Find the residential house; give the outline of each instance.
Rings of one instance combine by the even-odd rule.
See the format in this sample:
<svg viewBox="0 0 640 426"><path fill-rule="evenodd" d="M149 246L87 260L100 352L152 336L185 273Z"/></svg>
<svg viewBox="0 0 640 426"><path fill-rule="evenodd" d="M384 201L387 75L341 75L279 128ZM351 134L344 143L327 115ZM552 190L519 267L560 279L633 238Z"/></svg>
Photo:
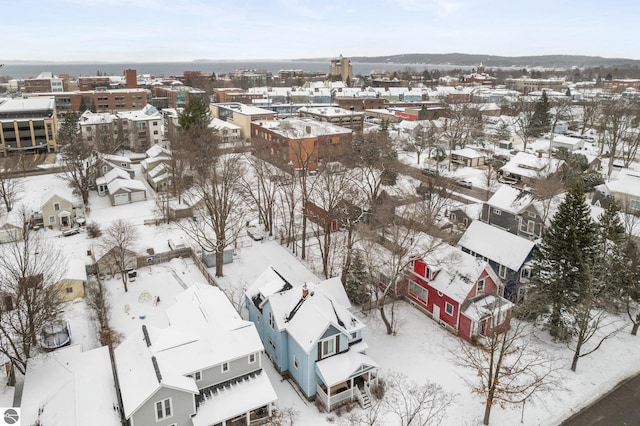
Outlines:
<svg viewBox="0 0 640 426"><path fill-rule="evenodd" d="M292 284L270 266L246 291L245 300L250 320L255 324L268 356L281 374L290 377L305 397L309 399L318 399L329 412L341 403L357 400L366 408L369 404L369 385L376 381L377 363L364 353L367 347L362 334L365 325L349 311L350 304L339 278L334 278L317 283Z"/></svg>
<svg viewBox="0 0 640 426"><path fill-rule="evenodd" d="M262 366L263 347L254 324L242 319L222 291L210 285L195 284L178 295L176 303L166 311L170 326L165 328L157 328L143 324L137 333L126 339L115 350L115 365L120 386L125 417L130 425L191 426L258 424L270 417L272 404L278 398Z"/></svg>
<svg viewBox="0 0 640 426"><path fill-rule="evenodd" d="M451 159L452 163L453 163L468 167L477 167L485 165L485 156L477 150L470 148L464 148L460 149L451 151Z"/></svg>
<svg viewBox="0 0 640 426"><path fill-rule="evenodd" d="M592 204L600 207L607 208L611 200L615 200L622 211L632 213L636 213L640 211L640 172L625 170L618 174L617 180L612 180L596 187L592 200Z"/></svg>
<svg viewBox="0 0 640 426"><path fill-rule="evenodd" d="M74 205L74 197L71 189L65 185L58 185L47 191L41 198L41 208L44 224L44 226L58 229L67 228L73 226L76 216L76 211Z"/></svg>
<svg viewBox="0 0 640 426"><path fill-rule="evenodd" d="M65 302L73 300L77 298L83 298L85 294L85 287L87 280L87 274L84 260L79 258L69 259L67 269L61 281L57 283L60 300L61 302Z"/></svg>
<svg viewBox="0 0 640 426"><path fill-rule="evenodd" d="M100 165L100 171L102 175L106 174L106 173L114 168L118 168L123 170L127 172L132 179L135 175L135 172L132 168L132 163L130 158L123 156L116 155L110 154L105 154L99 153Z"/></svg>
<svg viewBox="0 0 640 426"><path fill-rule="evenodd" d="M39 355L29 359L20 404L20 420L22 425L109 426L121 426L120 415L113 372L108 348L104 346L84 352L80 345L73 345L48 353Z"/></svg>
<svg viewBox="0 0 640 426"><path fill-rule="evenodd" d="M171 186L170 170L171 156L171 151L158 145L155 145L146 151L146 158L140 163L141 167L141 174L155 191L163 190Z"/></svg>
<svg viewBox="0 0 640 426"><path fill-rule="evenodd" d="M502 297L502 283L487 261L484 261L442 242L434 245L430 236L425 239L430 248L412 258L399 290L410 302L437 322L468 342L482 342L483 337L493 332L500 332L508 328L513 304Z"/></svg>
<svg viewBox="0 0 640 426"><path fill-rule="evenodd" d="M113 168L106 173L102 176L96 178L95 183L97 189L98 195L103 196L107 196L109 193L108 189L108 185L112 182L117 179L130 180L130 175L126 171L120 168Z"/></svg>
<svg viewBox="0 0 640 426"><path fill-rule="evenodd" d="M487 262L498 275L504 286L504 297L514 302L525 299L531 274L531 261L536 243L475 219L470 225L457 243L463 251Z"/></svg>
<svg viewBox="0 0 640 426"><path fill-rule="evenodd" d="M481 216L483 203L461 204L457 205L453 205L447 209L447 215L453 224L463 231L467 229L470 224L475 220L479 219Z"/></svg>
<svg viewBox="0 0 640 426"><path fill-rule="evenodd" d="M559 160L545 156L540 153L536 155L525 152L519 152L514 156L503 166L499 170L500 176L516 184L520 183L525 184L535 184L535 180L546 178L562 171L566 164L564 160Z"/></svg>
<svg viewBox="0 0 640 426"><path fill-rule="evenodd" d="M548 212L545 216L544 203L536 201L531 193L508 185L502 185L487 202L483 204L481 219L482 221L516 235L532 239L540 238L547 218L552 217Z"/></svg>

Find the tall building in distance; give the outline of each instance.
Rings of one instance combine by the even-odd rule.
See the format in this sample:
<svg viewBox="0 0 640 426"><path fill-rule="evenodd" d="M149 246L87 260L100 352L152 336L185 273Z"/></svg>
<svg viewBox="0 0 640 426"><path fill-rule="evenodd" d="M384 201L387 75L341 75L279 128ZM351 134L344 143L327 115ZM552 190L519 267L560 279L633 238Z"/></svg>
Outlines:
<svg viewBox="0 0 640 426"><path fill-rule="evenodd" d="M353 79L352 67L348 58L344 58L341 54L337 59L332 59L330 63L329 74L331 76L340 76L343 83Z"/></svg>

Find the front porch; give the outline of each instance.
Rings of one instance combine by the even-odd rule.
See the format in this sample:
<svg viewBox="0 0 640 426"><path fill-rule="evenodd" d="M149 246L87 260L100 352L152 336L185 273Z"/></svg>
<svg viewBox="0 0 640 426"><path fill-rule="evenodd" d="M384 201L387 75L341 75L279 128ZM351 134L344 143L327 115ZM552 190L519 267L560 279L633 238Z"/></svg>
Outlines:
<svg viewBox="0 0 640 426"><path fill-rule="evenodd" d="M328 388L323 384L318 384L316 390L316 398L320 400L325 409L330 412L340 405L357 400L362 408L370 408L372 396L370 391L370 387L377 382L377 375L373 374L369 370L367 373L337 384Z"/></svg>

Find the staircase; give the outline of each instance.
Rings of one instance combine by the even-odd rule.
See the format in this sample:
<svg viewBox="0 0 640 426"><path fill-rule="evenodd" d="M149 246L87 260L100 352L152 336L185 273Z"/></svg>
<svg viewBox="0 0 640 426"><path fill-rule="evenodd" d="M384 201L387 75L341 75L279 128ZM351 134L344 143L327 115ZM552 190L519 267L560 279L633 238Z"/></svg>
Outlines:
<svg viewBox="0 0 640 426"><path fill-rule="evenodd" d="M371 407L372 406L371 399L371 395L369 391L367 386L365 384L364 388L364 392L363 393L357 385L355 388L355 390L358 401L363 409L367 409Z"/></svg>

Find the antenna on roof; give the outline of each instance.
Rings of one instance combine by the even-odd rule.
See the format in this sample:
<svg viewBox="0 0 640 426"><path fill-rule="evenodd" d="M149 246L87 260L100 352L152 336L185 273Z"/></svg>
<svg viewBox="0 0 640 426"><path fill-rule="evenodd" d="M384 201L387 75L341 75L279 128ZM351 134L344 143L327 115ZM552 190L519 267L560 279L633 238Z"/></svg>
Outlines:
<svg viewBox="0 0 640 426"><path fill-rule="evenodd" d="M150 339L147 328L145 324L143 324L142 326L143 336L144 334L144 339L148 348L149 346L150 348L151 344Z"/></svg>
<svg viewBox="0 0 640 426"><path fill-rule="evenodd" d="M162 377L157 361L155 356L152 356L152 361L156 375L158 382L161 383L162 381Z"/></svg>

